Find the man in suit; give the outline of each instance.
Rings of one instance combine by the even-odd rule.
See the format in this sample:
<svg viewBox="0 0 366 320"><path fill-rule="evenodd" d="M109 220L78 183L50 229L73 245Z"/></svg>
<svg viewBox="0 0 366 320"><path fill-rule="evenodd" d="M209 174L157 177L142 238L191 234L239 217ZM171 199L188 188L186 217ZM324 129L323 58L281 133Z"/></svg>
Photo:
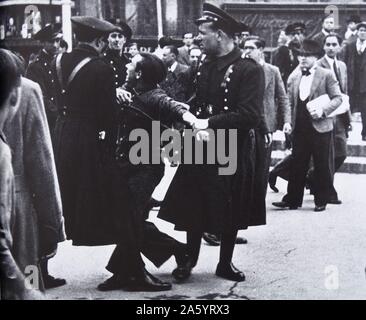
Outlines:
<svg viewBox="0 0 366 320"><path fill-rule="evenodd" d="M35 34L34 39L41 41L45 45L38 54L34 62L30 63L26 71L26 77L32 80L40 85L43 94L43 98L49 127L52 136L56 121L57 116L56 93L56 89L55 85L56 77L55 73L52 67L52 62L59 49L59 43L62 38L61 29L61 24L50 24L45 27Z"/></svg>
<svg viewBox="0 0 366 320"><path fill-rule="evenodd" d="M162 59L168 70L167 76L160 84L161 87L169 96L175 100L183 102L187 100L187 92L186 73L189 66L182 64L177 61L179 55L178 51L176 47L172 45L168 45L163 48L163 57Z"/></svg>
<svg viewBox="0 0 366 320"><path fill-rule="evenodd" d="M351 43L347 43L343 50L342 56L344 57L344 61L347 65L348 85L349 94L350 98L351 112L361 112L362 122L362 140L366 142L366 49L366 22L362 22L357 25L358 34L357 35L357 40Z"/></svg>
<svg viewBox="0 0 366 320"><path fill-rule="evenodd" d="M287 194L280 202L273 202L274 206L282 208L296 209L302 205L306 176L308 169L310 158L313 157L314 165L314 196L315 206L314 211L319 212L325 210L332 182L332 167L329 161L329 155L333 146L332 141L333 119L326 117L342 104L342 98L339 86L331 71L320 67L316 63L320 55L322 48L315 40L305 39L299 52L299 67L290 76L288 80L288 92L292 113L293 145L292 158ZM308 107L306 103L323 95L328 95L331 101L325 106Z"/></svg>
<svg viewBox="0 0 366 320"><path fill-rule="evenodd" d="M194 38L192 33L185 33L183 37L183 41L184 45L178 48L178 51L179 53L177 57L179 63L189 66L190 65L189 52L190 49L195 46L194 43Z"/></svg>
<svg viewBox="0 0 366 320"><path fill-rule="evenodd" d="M325 55L317 62L320 67L332 70L334 76L338 81L342 93L347 94L347 68L344 62L338 60L337 55L341 48L342 38L335 34L330 34L325 37L324 47ZM350 112L348 112L335 116L334 123L334 173L337 172L344 162L347 156L347 144L348 130L350 123ZM342 204L334 187L334 185L332 185L328 203L333 204Z"/></svg>
<svg viewBox="0 0 366 320"><path fill-rule="evenodd" d="M286 134L290 134L291 130L291 111L288 98L286 92L280 73L279 68L270 64L265 62L264 57L265 40L258 37L248 37L244 43L244 54L255 61L264 68L265 87L263 99L265 121L271 135L278 130L282 130ZM266 149L266 164L265 168L266 182L268 179L268 175L271 159L272 144Z"/></svg>
<svg viewBox="0 0 366 320"><path fill-rule="evenodd" d="M330 14L323 17L322 22L322 29L319 33L315 34L312 38L313 40L317 41L320 46L323 47L325 36L326 36L332 32L334 31L335 25L334 18L333 14Z"/></svg>

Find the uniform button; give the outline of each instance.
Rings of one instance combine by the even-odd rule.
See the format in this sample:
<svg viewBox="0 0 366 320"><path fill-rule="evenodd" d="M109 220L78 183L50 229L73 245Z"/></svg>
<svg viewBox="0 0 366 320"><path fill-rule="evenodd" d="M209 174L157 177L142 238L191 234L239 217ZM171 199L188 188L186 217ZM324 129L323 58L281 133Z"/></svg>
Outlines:
<svg viewBox="0 0 366 320"><path fill-rule="evenodd" d="M47 66L47 63L44 63L44 66Z"/></svg>
<svg viewBox="0 0 366 320"><path fill-rule="evenodd" d="M199 72L197 72L197 76L200 76L202 74Z"/></svg>
<svg viewBox="0 0 366 320"><path fill-rule="evenodd" d="M115 82L116 85L118 85L118 82Z"/></svg>
<svg viewBox="0 0 366 320"><path fill-rule="evenodd" d="M229 82L232 80L229 78L227 78L226 81Z"/></svg>
<svg viewBox="0 0 366 320"><path fill-rule="evenodd" d="M51 97L51 101L54 101L54 97Z"/></svg>
<svg viewBox="0 0 366 320"><path fill-rule="evenodd" d="M117 68L113 67L113 70L116 71L116 69Z"/></svg>
<svg viewBox="0 0 366 320"><path fill-rule="evenodd" d="M110 64L114 64L114 62L112 61L110 61Z"/></svg>
<svg viewBox="0 0 366 320"><path fill-rule="evenodd" d="M120 77L116 74L115 77L116 78Z"/></svg>
<svg viewBox="0 0 366 320"><path fill-rule="evenodd" d="M226 97L224 100L224 102L227 102L228 101Z"/></svg>
<svg viewBox="0 0 366 320"><path fill-rule="evenodd" d="M63 111L62 113L65 117L66 115L66 111Z"/></svg>
<svg viewBox="0 0 366 320"><path fill-rule="evenodd" d="M52 72L50 71L47 72L50 74L52 74Z"/></svg>
<svg viewBox="0 0 366 320"><path fill-rule="evenodd" d="M225 93L228 93L230 91L227 89L225 89Z"/></svg>
<svg viewBox="0 0 366 320"><path fill-rule="evenodd" d="M64 94L66 92L63 88L62 93Z"/></svg>
<svg viewBox="0 0 366 320"><path fill-rule="evenodd" d="M224 108L224 110L228 110L229 109L226 105Z"/></svg>

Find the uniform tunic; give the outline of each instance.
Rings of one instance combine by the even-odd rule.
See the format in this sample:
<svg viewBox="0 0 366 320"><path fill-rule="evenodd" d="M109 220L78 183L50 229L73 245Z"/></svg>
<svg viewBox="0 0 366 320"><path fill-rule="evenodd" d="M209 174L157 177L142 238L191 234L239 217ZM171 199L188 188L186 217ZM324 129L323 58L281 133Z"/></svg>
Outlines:
<svg viewBox="0 0 366 320"><path fill-rule="evenodd" d="M129 62L129 59L124 55L120 55L118 50L107 49L103 54L104 61L110 65L113 70L115 87L117 88L122 86L125 82L126 76L126 70L127 70L126 66Z"/></svg>
<svg viewBox="0 0 366 320"><path fill-rule="evenodd" d="M114 221L118 198L113 183L116 175L113 167L115 136L114 132L117 110L113 70L103 60L95 49L87 45L78 45L73 52L62 55L61 66L64 84L76 66L86 57L93 59L81 69L70 84L64 88L65 92L59 95L60 102L62 106L60 115L57 120L55 132L55 153L56 165L59 178L65 221L66 232L68 239L72 239L75 245L97 245L109 243L113 243L113 235L118 232L118 224ZM98 138L103 130L106 134L105 139Z"/></svg>
<svg viewBox="0 0 366 320"><path fill-rule="evenodd" d="M188 231L192 230L219 233L231 230L244 229L251 225L265 224L264 180L263 176L264 168L264 155L259 153L264 151L263 137L254 132L261 124L263 108L261 96L264 87L263 70L252 60L243 58L239 49L235 48L231 53L211 61L207 60L203 63L197 74L197 87L196 100L191 112L195 113L199 118L209 118L209 128L216 129L237 129L237 170L233 175L223 176L218 175L218 165L181 165L169 189L163 205L158 216L173 223L176 229Z"/></svg>
<svg viewBox="0 0 366 320"><path fill-rule="evenodd" d="M57 117L56 92L56 77L55 72L52 66L52 62L54 57L48 53L43 49L39 53L35 61L29 65L26 71L26 77L34 81L40 85L43 95L44 102L49 128L52 134L54 129Z"/></svg>

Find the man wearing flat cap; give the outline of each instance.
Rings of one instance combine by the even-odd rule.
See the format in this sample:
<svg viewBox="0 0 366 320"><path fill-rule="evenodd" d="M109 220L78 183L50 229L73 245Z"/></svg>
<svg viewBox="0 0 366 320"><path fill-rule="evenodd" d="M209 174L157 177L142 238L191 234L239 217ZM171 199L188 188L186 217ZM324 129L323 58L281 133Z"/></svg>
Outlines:
<svg viewBox="0 0 366 320"><path fill-rule="evenodd" d="M132 33L131 29L125 22L117 20L109 21L114 24L118 28L114 31L108 35L108 46L103 55L105 60L112 68L114 72L115 87L117 88L122 86L125 82L126 74L126 66L129 62L129 59L124 55L123 51L126 43L131 39Z"/></svg>
<svg viewBox="0 0 366 320"><path fill-rule="evenodd" d="M288 93L292 114L292 138L293 148L287 192L282 201L273 203L274 206L294 210L302 206L306 177L311 156L313 158L314 168L314 199L315 205L314 212L325 211L333 181L332 170L334 166L329 162L332 146L333 118L328 117L342 102L340 87L331 70L324 69L315 63L321 56L322 47L315 40L305 39L298 53L299 65L290 76L288 80ZM311 106L307 103L323 95L328 95L330 101Z"/></svg>
<svg viewBox="0 0 366 320"><path fill-rule="evenodd" d="M53 132L55 125L57 116L56 95L55 86L56 76L52 67L52 62L59 48L60 40L62 39L61 28L61 24L57 23L55 24L50 24L46 26L34 35L34 39L41 41L45 45L38 54L34 62L30 63L26 71L26 77L38 83L42 90L48 123L50 128L51 136L53 136Z"/></svg>
<svg viewBox="0 0 366 320"><path fill-rule="evenodd" d="M232 281L244 281L246 276L231 263L238 229L245 229L249 226L265 224L264 181L261 185L262 179L258 175L256 181L250 179L264 170L264 164L260 169L261 157L257 155L257 164L254 160L255 144L262 145L264 151L264 136L257 136L253 129L258 129L262 119L262 91L264 87L263 69L253 61L243 56L240 49L234 44L234 36L237 29L237 22L224 11L212 5L204 3L203 8L203 16L196 21L199 31L200 48L207 57L200 64L196 78L196 98L190 108L199 120L195 125L198 135L205 140L210 139L210 134L217 133L217 129L236 129L238 138L237 145L237 169L225 176L218 173L219 165L205 163L201 165L182 164L178 169L177 173L167 193L166 197L159 213L159 217L172 222L177 230L187 231L188 260L178 265L173 274L177 281L187 280L198 260L203 231L221 235L220 259L216 271L216 275ZM207 160L207 154L203 157Z"/></svg>
<svg viewBox="0 0 366 320"><path fill-rule="evenodd" d="M343 54L342 52L343 59L347 66L348 80L348 88L350 99L351 112L361 112L362 124L362 140L366 142L366 22L362 22L357 25L357 40L347 44L343 49Z"/></svg>
<svg viewBox="0 0 366 320"><path fill-rule="evenodd" d="M302 40L305 30L305 24L298 22L287 25L285 29L285 35L288 41L283 45L279 46L273 53L272 63L280 69L281 76L284 84L286 84L288 77L291 73L298 65L298 60L296 54L295 48L299 47L300 43Z"/></svg>

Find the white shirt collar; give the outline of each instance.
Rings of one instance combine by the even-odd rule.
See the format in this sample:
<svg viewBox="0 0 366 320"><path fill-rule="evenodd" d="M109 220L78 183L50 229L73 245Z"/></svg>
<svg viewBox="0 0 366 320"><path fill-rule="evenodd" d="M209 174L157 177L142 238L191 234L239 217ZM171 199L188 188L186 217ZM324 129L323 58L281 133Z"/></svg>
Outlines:
<svg viewBox="0 0 366 320"><path fill-rule="evenodd" d="M335 57L334 59L329 57L330 56L325 55L325 57L331 67L333 67L334 60L335 61L337 66L338 62L337 64L337 58Z"/></svg>
<svg viewBox="0 0 366 320"><path fill-rule="evenodd" d="M366 41L360 42L362 41L358 38L357 37L356 47L357 45L357 50L361 50L363 52L365 50L366 46Z"/></svg>
<svg viewBox="0 0 366 320"><path fill-rule="evenodd" d="M174 72L178 64L178 63L176 60L168 69L168 71Z"/></svg>
<svg viewBox="0 0 366 320"><path fill-rule="evenodd" d="M330 34L329 32L328 32L324 29L322 29L323 34L326 36Z"/></svg>

